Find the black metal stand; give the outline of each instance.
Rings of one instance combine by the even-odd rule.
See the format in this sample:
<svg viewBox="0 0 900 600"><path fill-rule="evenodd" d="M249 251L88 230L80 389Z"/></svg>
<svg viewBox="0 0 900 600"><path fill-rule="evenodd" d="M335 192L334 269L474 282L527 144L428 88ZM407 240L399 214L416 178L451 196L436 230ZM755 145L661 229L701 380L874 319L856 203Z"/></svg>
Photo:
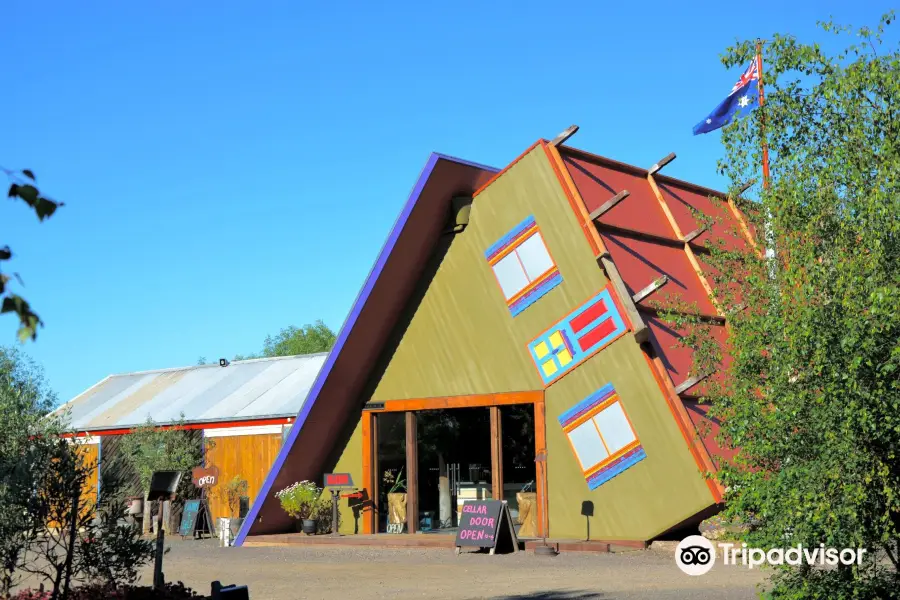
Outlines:
<svg viewBox="0 0 900 600"><path fill-rule="evenodd" d="M153 590L161 590L164 586L164 577L162 569L164 549L164 534L163 511L164 502L161 498L158 502L157 527L157 537L156 541L153 586Z"/></svg>
<svg viewBox="0 0 900 600"><path fill-rule="evenodd" d="M332 498L332 530L331 537L340 537L339 528L339 508L340 490L333 489L331 490Z"/></svg>

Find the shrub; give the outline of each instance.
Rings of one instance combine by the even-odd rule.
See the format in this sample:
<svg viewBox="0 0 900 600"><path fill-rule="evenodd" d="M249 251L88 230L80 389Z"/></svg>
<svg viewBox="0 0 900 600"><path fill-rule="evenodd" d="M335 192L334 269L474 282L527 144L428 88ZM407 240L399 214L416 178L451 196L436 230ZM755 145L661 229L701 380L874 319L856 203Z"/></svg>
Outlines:
<svg viewBox="0 0 900 600"><path fill-rule="evenodd" d="M333 506L330 492L326 494L323 490L315 504L313 514L310 518L316 519L317 523L317 533L331 533L333 521ZM340 511L338 511L338 524L340 524Z"/></svg>
<svg viewBox="0 0 900 600"><path fill-rule="evenodd" d="M290 516L297 519L312 519L317 518L318 514L317 504L321 495L322 490L313 482L305 480L287 487L276 493L276 496L279 500L284 511Z"/></svg>
<svg viewBox="0 0 900 600"><path fill-rule="evenodd" d="M240 475L236 475L233 479L226 483L220 492L228 507L232 518L236 518L239 516L240 498L247 496L249 489L248 481L242 479Z"/></svg>
<svg viewBox="0 0 900 600"><path fill-rule="evenodd" d="M120 586L100 585L87 585L72 589L69 594L69 600L96 600L102 598L108 600L185 600L198 599L207 597L195 592L181 582L166 583L162 589L154 590L148 586L140 586L124 585ZM28 589L19 592L9 600L50 600L52 593Z"/></svg>

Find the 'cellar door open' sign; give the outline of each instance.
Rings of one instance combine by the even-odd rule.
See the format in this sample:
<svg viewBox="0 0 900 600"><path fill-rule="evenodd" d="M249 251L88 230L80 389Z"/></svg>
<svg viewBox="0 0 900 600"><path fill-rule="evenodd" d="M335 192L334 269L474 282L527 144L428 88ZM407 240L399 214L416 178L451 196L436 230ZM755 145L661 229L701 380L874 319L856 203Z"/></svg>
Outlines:
<svg viewBox="0 0 900 600"><path fill-rule="evenodd" d="M492 556L496 552L516 552L518 548L518 541L509 511L507 502L498 500L486 500L484 501L471 501L463 503L462 514L456 539L456 553L460 554L462 546L487 548Z"/></svg>

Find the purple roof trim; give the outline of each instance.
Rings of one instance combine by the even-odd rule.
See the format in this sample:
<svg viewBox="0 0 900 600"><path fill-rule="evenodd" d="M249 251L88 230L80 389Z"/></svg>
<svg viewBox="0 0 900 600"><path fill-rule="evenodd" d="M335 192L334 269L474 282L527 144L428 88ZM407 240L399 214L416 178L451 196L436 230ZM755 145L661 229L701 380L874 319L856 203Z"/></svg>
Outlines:
<svg viewBox="0 0 900 600"><path fill-rule="evenodd" d="M253 503L234 541L235 547L243 544L276 478L284 464L299 433L338 357L389 257L419 197L439 160L445 160L493 172L499 172L499 169L437 153L432 152L408 199L396 221L350 311L342 326L335 343L316 379L301 410L291 428L290 432Z"/></svg>

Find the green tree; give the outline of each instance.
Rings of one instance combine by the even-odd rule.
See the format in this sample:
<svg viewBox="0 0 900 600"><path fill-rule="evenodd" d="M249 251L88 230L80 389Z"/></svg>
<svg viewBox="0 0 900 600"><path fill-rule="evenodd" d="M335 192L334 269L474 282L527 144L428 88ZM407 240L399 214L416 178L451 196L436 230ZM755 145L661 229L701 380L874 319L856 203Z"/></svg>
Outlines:
<svg viewBox="0 0 900 600"><path fill-rule="evenodd" d="M756 245L769 253L731 252L721 245L710 244L710 267L721 306L732 307L727 362L698 321L669 314L669 319L688 332L683 341L695 349L695 372L724 371L725 377L707 380L713 417L722 420L721 441L741 450L718 474L727 491L726 516L749 525L745 542L767 548L791 545L867 548L869 561L833 569L785 567L774 574L772 598L897 598L900 590L900 290L900 47L886 44L883 34L894 15L888 14L875 29L852 30L829 23L821 24L828 34L857 35L845 50L831 55L818 44L805 44L790 36L776 35L764 45L766 103L750 117L728 126L723 133L725 156L719 167L736 188L759 174L763 136L771 153L771 180L746 211L755 228ZM746 64L755 54L755 43L747 41L729 48L723 58L726 68Z"/></svg>
<svg viewBox="0 0 900 600"><path fill-rule="evenodd" d="M152 544L141 540L136 525L123 523L124 505L119 483L113 476L117 469L109 469L110 475L103 478L99 500L84 490L98 466L79 450L83 447L62 436L68 433L64 415L47 415L56 403L56 395L48 388L42 369L17 349L0 348L0 508L0 596L4 597L25 572L38 575L49 585L52 598L65 597L74 581L99 581L111 585L133 581L137 572L152 556Z"/></svg>
<svg viewBox="0 0 900 600"><path fill-rule="evenodd" d="M153 472L164 470L173 470L187 472L203 463L203 451L201 441L196 432L186 429L182 414L181 420L169 427L158 426L149 416L144 425L133 429L121 439L123 455L132 468L138 475L142 493L146 494L149 490L150 482ZM213 443L208 441L207 447Z"/></svg>
<svg viewBox="0 0 900 600"><path fill-rule="evenodd" d="M60 423L43 421L44 417L56 403L56 395L49 389L42 368L16 348L0 348L0 508L0 595L6 593L16 582L26 551L36 538L37 528L24 519L33 496L35 474L43 468L40 447L33 442L54 429L61 429Z"/></svg>
<svg viewBox="0 0 900 600"><path fill-rule="evenodd" d="M256 355L237 355L233 360L242 360L254 358L301 355L318 353L330 351L336 340L336 334L321 319L312 324L307 324L301 327L291 326L283 328L275 336L269 335L264 340L262 352Z"/></svg>
<svg viewBox="0 0 900 600"><path fill-rule="evenodd" d="M0 171L4 172L11 183L8 192L8 198L21 200L33 210L40 221L44 220L52 216L63 203L54 201L46 197L35 185L36 178L33 172L27 169L13 170L0 166ZM24 298L9 291L6 287L10 281L9 275L0 272L0 313L14 312L19 318L20 324L18 335L21 342L29 338L36 339L38 325L43 327L43 323ZM0 248L0 261L10 260L12 256L12 250L8 246ZM12 274L22 286L22 280L17 273Z"/></svg>

